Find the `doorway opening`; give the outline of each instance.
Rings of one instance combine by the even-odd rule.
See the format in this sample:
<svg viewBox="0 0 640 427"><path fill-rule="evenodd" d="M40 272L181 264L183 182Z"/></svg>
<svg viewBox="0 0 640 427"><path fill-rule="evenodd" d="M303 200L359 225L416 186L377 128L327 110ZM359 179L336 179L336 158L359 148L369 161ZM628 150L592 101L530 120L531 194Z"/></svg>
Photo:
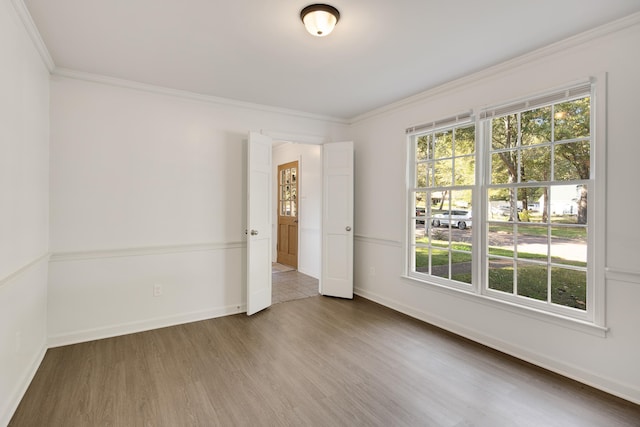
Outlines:
<svg viewBox="0 0 640 427"><path fill-rule="evenodd" d="M295 160L278 165L276 178L277 186L277 200L276 204L277 214L277 249L276 262L272 267L272 304L310 297L318 294L318 279L304 274L298 271L298 255L299 215L300 211L299 196L299 178L301 174L299 161Z"/></svg>

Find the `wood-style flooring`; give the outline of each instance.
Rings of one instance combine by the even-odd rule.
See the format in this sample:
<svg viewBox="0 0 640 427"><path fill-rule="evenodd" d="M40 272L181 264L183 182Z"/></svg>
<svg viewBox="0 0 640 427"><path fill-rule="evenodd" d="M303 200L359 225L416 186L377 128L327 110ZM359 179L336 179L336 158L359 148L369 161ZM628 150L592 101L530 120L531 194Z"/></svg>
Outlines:
<svg viewBox="0 0 640 427"><path fill-rule="evenodd" d="M361 298L345 300L316 296L275 305L251 317L242 314L49 350L11 422L11 426L439 426L607 426L640 426L640 407L455 336Z"/></svg>

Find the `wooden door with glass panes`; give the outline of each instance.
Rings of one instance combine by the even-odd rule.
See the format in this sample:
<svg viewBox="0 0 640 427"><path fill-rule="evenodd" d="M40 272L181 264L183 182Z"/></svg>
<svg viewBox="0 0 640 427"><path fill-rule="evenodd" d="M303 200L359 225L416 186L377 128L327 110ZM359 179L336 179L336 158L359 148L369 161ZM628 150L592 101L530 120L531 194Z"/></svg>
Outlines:
<svg viewBox="0 0 640 427"><path fill-rule="evenodd" d="M299 172L298 161L283 164L278 166L278 225L277 262L286 265L291 266L297 269L298 251L298 182Z"/></svg>

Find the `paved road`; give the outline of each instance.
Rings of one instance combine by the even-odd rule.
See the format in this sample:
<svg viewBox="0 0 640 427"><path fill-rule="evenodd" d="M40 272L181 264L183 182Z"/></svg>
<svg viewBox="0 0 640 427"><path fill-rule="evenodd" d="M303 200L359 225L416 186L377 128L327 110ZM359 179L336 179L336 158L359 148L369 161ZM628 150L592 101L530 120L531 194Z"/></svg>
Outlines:
<svg viewBox="0 0 640 427"><path fill-rule="evenodd" d="M552 255L569 260L586 262L587 256L587 242L579 239L568 239L554 238L551 245ZM518 236L518 249L522 252L541 254L547 254L547 238L538 236ZM448 232L451 232L451 241L471 243L472 239L471 229L460 230L456 228L441 227L433 229L442 233L445 240ZM513 249L513 236L507 233L493 232L489 234L489 245L509 249ZM416 233L419 237L423 237L425 232L424 225L418 225L416 228Z"/></svg>

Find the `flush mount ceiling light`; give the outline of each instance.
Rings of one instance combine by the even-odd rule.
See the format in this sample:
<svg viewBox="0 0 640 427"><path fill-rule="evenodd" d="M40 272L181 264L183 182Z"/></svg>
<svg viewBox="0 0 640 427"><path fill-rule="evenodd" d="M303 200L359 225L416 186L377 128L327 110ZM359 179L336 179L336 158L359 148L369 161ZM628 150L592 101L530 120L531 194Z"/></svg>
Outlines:
<svg viewBox="0 0 640 427"><path fill-rule="evenodd" d="M308 32L313 35L318 37L322 37L330 34L338 21L340 17L339 11L335 8L329 5L323 4L314 4L306 7L301 11L300 16Z"/></svg>

